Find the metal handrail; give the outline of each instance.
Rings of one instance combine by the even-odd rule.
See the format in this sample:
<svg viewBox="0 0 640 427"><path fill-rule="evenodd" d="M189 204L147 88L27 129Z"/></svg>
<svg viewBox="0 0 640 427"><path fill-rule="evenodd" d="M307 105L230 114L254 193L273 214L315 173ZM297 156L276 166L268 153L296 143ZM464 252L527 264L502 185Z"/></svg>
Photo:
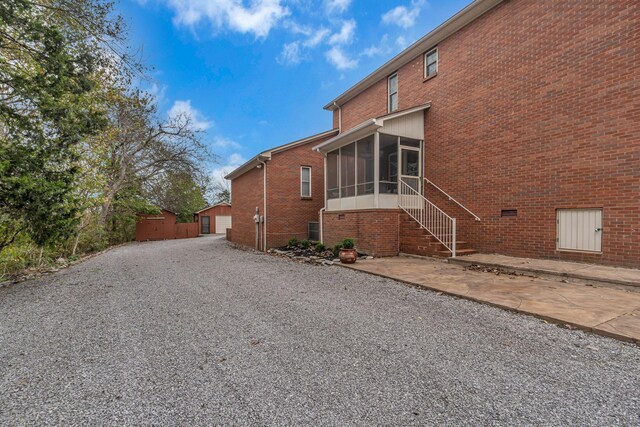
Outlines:
<svg viewBox="0 0 640 427"><path fill-rule="evenodd" d="M454 258L456 257L456 219L449 216L412 187L401 178L399 181L400 187L398 201L399 207L405 211L409 216L419 223L421 227L428 231L432 235L449 250Z"/></svg>
<svg viewBox="0 0 640 427"><path fill-rule="evenodd" d="M474 217L476 221L481 221L480 217L479 217L459 202L447 193L434 183L427 178L425 176L424 180L429 184L430 184L445 195L449 200L454 202L455 203Z"/></svg>

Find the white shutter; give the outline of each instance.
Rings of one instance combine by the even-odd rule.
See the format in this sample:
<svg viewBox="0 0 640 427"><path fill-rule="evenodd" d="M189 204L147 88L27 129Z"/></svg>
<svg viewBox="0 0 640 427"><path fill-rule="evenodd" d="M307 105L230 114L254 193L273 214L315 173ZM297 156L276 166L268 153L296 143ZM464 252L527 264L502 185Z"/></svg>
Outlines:
<svg viewBox="0 0 640 427"><path fill-rule="evenodd" d="M601 252L602 242L602 209L559 209L557 212L557 248L560 250L571 250L595 252Z"/></svg>

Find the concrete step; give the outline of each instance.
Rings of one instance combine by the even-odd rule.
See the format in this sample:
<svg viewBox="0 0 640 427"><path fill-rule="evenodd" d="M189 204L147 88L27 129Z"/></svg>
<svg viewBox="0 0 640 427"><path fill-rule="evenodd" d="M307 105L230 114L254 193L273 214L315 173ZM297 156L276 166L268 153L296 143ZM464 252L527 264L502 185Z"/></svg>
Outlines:
<svg viewBox="0 0 640 427"><path fill-rule="evenodd" d="M457 249L456 247L456 256L461 256L474 254L478 252L477 250L468 248L466 249ZM451 255L451 251L447 250L441 250L437 251L437 254L444 257L450 257Z"/></svg>

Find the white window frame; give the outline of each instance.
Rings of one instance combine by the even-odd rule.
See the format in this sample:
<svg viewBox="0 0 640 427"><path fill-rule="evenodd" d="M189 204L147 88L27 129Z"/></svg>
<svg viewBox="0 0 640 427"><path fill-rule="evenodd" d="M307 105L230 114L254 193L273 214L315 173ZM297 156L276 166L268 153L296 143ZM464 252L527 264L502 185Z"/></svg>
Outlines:
<svg viewBox="0 0 640 427"><path fill-rule="evenodd" d="M430 78L437 75L438 74L439 62L439 57L438 48L436 47L424 53L424 78ZM434 52L436 53L436 59L435 63L436 67L435 73L431 74L432 75L427 74L428 70L428 68L427 57Z"/></svg>
<svg viewBox="0 0 640 427"><path fill-rule="evenodd" d="M301 166L300 171L300 196L303 198L311 198L312 196L312 167L310 166ZM303 170L308 168L309 172L309 193L310 194L306 195L303 193L303 183L306 181L303 181Z"/></svg>
<svg viewBox="0 0 640 427"><path fill-rule="evenodd" d="M390 75L389 75L387 83L388 89L388 111L391 112L397 111L399 106L399 81L398 74L399 73L395 72ZM391 91L390 81L394 76L396 79L396 90L393 94ZM392 106L391 98L394 93L396 96L397 102L396 107L394 110Z"/></svg>

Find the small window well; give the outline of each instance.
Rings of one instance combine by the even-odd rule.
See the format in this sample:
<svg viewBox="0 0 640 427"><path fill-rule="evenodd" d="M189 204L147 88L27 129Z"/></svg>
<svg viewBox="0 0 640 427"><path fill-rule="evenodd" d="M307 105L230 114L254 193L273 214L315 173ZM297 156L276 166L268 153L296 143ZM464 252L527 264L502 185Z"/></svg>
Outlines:
<svg viewBox="0 0 640 427"><path fill-rule="evenodd" d="M517 210L513 209L509 210L501 210L501 217L516 217L517 215Z"/></svg>

